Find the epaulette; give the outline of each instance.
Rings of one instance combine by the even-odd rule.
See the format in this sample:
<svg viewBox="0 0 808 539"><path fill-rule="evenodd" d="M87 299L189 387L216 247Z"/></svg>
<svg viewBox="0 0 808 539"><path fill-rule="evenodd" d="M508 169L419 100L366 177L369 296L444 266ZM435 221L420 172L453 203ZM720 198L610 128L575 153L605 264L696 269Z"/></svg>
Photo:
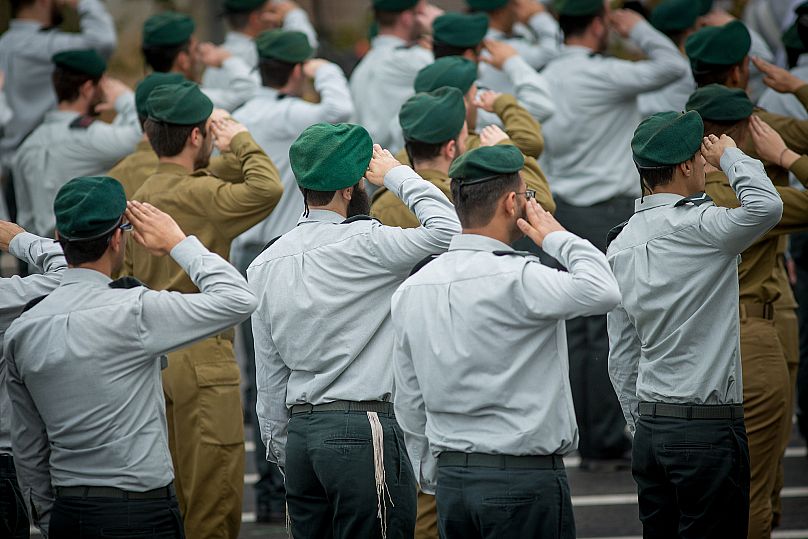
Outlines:
<svg viewBox="0 0 808 539"><path fill-rule="evenodd" d="M86 129L90 127L96 120L93 116L81 115L71 122L69 126L72 129Z"/></svg>
<svg viewBox="0 0 808 539"><path fill-rule="evenodd" d="M428 264L440 256L439 254L431 254L426 257L420 261L414 266L409 275L410 277L416 273Z"/></svg>
<svg viewBox="0 0 808 539"><path fill-rule="evenodd" d="M366 221L379 221L375 218L367 215L355 215L341 222L340 224L350 224L355 222Z"/></svg>
<svg viewBox="0 0 808 539"><path fill-rule="evenodd" d="M23 313L28 311L34 307L42 301L47 297L47 295L43 295L43 296L38 297L31 300L25 305L22 311Z"/></svg>
<svg viewBox="0 0 808 539"><path fill-rule="evenodd" d="M628 223L629 219L623 222L610 229L607 235L606 243L607 249L610 244L616 239L623 230Z"/></svg>
<svg viewBox="0 0 808 539"><path fill-rule="evenodd" d="M109 283L108 286L114 289L130 289L139 287L143 287L148 288L144 283L135 278L131 276L124 276Z"/></svg>
<svg viewBox="0 0 808 539"><path fill-rule="evenodd" d="M704 192L700 192L680 200L673 206L678 207L688 205L699 206L703 204L708 203L713 201L711 197Z"/></svg>
<svg viewBox="0 0 808 539"><path fill-rule="evenodd" d="M283 236L281 235L276 237L271 240L263 247L262 252L265 251Z"/></svg>
<svg viewBox="0 0 808 539"><path fill-rule="evenodd" d="M526 258L529 257L534 257L538 258L536 254L528 251L506 250L500 250L496 251L492 251L495 256L518 256Z"/></svg>

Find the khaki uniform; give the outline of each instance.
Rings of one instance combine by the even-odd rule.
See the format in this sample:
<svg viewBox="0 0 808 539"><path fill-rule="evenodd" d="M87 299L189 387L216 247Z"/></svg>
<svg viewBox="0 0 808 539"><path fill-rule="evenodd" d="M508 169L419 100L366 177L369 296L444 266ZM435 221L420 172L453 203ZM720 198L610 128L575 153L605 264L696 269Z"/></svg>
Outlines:
<svg viewBox="0 0 808 539"><path fill-rule="evenodd" d="M775 489L785 430L790 426L789 397L790 380L786 364L788 356L796 351L790 344L795 334L792 330L794 320L789 320L789 314L793 315L796 305L787 280L783 281L782 258L781 254L787 234L808 229L808 194L786 187L777 187L784 204L783 217L779 224L760 240L742 253L739 268L741 330L740 335L743 370L744 413L749 442L751 475L749 538L769 537L772 523L772 493ZM706 191L718 206L737 208L739 203L723 172L711 172L706 177ZM781 304L784 309L776 316ZM778 318L784 323L778 326Z"/></svg>
<svg viewBox="0 0 808 539"><path fill-rule="evenodd" d="M243 489L244 447L242 412L239 389L240 376L232 345L233 330L228 331L168 355L168 366L163 375L170 449L175 471L175 486L188 538L236 538L240 527ZM235 136L230 146L241 165L243 182L235 183L223 180L203 170L189 174L186 169L175 164L160 163L153 174L134 195L137 200L150 203L171 215L186 233L195 235L213 252L227 259L234 238L265 218L280 200L282 189L277 169L248 132ZM198 290L178 265L169 259L151 256L134 242L128 242L124 270L154 289L189 293Z"/></svg>

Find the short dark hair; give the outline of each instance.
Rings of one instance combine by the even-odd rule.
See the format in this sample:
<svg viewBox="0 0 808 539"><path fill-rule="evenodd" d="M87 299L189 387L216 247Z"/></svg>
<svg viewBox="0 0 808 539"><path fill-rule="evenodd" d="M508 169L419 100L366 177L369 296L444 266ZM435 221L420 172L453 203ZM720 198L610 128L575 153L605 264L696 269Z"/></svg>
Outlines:
<svg viewBox="0 0 808 539"><path fill-rule="evenodd" d="M463 56L465 52L470 50L476 54L478 54L477 47L457 47L438 41L433 41L433 53L435 60L443 57L452 56Z"/></svg>
<svg viewBox="0 0 808 539"><path fill-rule="evenodd" d="M386 11L374 9L374 18L379 27L387 27L394 26L402 12L396 12Z"/></svg>
<svg viewBox="0 0 808 539"><path fill-rule="evenodd" d="M193 125L181 125L171 124L151 119L147 119L144 126L145 131L151 145L158 157L172 157L177 155L182 152L189 137L195 128L199 128L201 132L202 136L206 136L206 121L201 122Z"/></svg>
<svg viewBox="0 0 808 539"><path fill-rule="evenodd" d="M56 66L53 71L52 76L52 82L58 102L72 102L78 99L80 94L80 87L87 82L91 81L95 84L99 83L101 77L95 77L74 70Z"/></svg>
<svg viewBox="0 0 808 539"><path fill-rule="evenodd" d="M514 191L519 188L520 176L518 172L500 176L499 178L477 184L463 185L455 179L451 180L451 191L454 205L461 224L465 228L474 228L487 225L494 216L499 199L506 193Z"/></svg>
<svg viewBox="0 0 808 539"><path fill-rule="evenodd" d="M258 65L263 85L272 88L281 88L287 84L291 76L294 69L297 64L285 62L275 59L260 58Z"/></svg>
<svg viewBox="0 0 808 539"><path fill-rule="evenodd" d="M671 31L662 32L679 48L683 43L687 33L686 30L669 30Z"/></svg>
<svg viewBox="0 0 808 539"><path fill-rule="evenodd" d="M703 120L704 128L704 137L711 135L719 137L723 134L728 135L739 144L745 139L748 131L748 118L736 121L727 121L723 122Z"/></svg>
<svg viewBox="0 0 808 539"><path fill-rule="evenodd" d="M645 188L652 192L656 188L668 184L672 181L675 170L678 165L669 165L671 166L644 168L645 167L638 167L639 174L640 174L643 186Z"/></svg>
<svg viewBox="0 0 808 539"><path fill-rule="evenodd" d="M228 25L232 30L239 31L243 30L249 23L250 16L255 10L249 11L227 12L224 13Z"/></svg>
<svg viewBox="0 0 808 539"><path fill-rule="evenodd" d="M142 50L146 63L156 72L170 72L173 65L177 57L181 52L190 53L190 39L178 45L162 46L143 46Z"/></svg>
<svg viewBox="0 0 808 539"><path fill-rule="evenodd" d="M63 250L66 261L70 266L75 266L96 261L102 257L108 248L110 239L117 228L100 238L84 241L67 241L60 238L59 243Z"/></svg>
<svg viewBox="0 0 808 539"><path fill-rule="evenodd" d="M414 166L416 161L432 160L439 156L442 148L448 141L446 141L434 144L411 140L405 140L405 150L409 159ZM449 139L453 141L457 139Z"/></svg>
<svg viewBox="0 0 808 539"><path fill-rule="evenodd" d="M307 210L309 205L316 206L324 206L330 203L337 191L319 191L300 187L300 190L303 196Z"/></svg>
<svg viewBox="0 0 808 539"><path fill-rule="evenodd" d="M16 16L21 9L34 4L36 0L10 0L11 10L11 15Z"/></svg>
<svg viewBox="0 0 808 539"><path fill-rule="evenodd" d="M592 23L594 20L603 16L606 10L602 9L599 12L593 15L578 16L564 15L560 15L558 19L559 25L563 32L565 38L574 37L582 35Z"/></svg>
<svg viewBox="0 0 808 539"><path fill-rule="evenodd" d="M740 63L727 66L725 65L719 65L699 63L699 70L692 69L695 82L699 88L712 84L717 84L724 85L728 78L731 70L735 67L740 65Z"/></svg>

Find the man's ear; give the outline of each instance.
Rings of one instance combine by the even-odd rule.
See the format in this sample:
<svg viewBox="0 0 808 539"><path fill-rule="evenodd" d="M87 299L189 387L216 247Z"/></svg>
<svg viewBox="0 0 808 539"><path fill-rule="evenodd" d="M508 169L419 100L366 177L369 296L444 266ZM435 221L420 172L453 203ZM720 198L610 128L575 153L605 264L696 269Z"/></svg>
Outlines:
<svg viewBox="0 0 808 539"><path fill-rule="evenodd" d="M91 80L86 81L80 86L79 91L82 98L88 99L92 97L96 90L97 84Z"/></svg>
<svg viewBox="0 0 808 539"><path fill-rule="evenodd" d="M515 216L517 207L516 198L516 193L512 191L505 193L502 199L501 203L506 215L511 216Z"/></svg>
<svg viewBox="0 0 808 539"><path fill-rule="evenodd" d="M349 201L353 198L352 197L354 187L349 187L342 190L341 191L342 196L344 200Z"/></svg>
<svg viewBox="0 0 808 539"><path fill-rule="evenodd" d="M685 177L689 177L693 174L694 168L694 161L695 160L691 159L686 161L679 164L678 167L682 173Z"/></svg>
<svg viewBox="0 0 808 539"><path fill-rule="evenodd" d="M458 156L457 153L458 152L457 143L455 140L451 140L446 143L442 149L443 156L450 161L454 160Z"/></svg>

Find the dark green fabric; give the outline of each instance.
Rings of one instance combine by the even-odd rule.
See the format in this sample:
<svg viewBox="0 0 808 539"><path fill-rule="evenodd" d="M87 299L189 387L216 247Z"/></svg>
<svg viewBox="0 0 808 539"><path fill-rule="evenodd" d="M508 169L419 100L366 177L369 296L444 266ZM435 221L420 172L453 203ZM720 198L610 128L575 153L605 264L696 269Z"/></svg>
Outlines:
<svg viewBox="0 0 808 539"><path fill-rule="evenodd" d="M225 0L224 7L227 12L234 13L250 12L258 9L268 2L266 0Z"/></svg>
<svg viewBox="0 0 808 539"><path fill-rule="evenodd" d="M408 99L402 107L399 115L399 119L405 139L432 144L442 143L456 138L461 131L465 120L466 110L462 92L456 88L448 87L443 87L431 92L425 93L418 93Z"/></svg>
<svg viewBox="0 0 808 539"><path fill-rule="evenodd" d="M798 51L805 51L806 49L800 38L796 23L795 21L782 35L782 43L786 48Z"/></svg>
<svg viewBox="0 0 808 539"><path fill-rule="evenodd" d="M475 48L483 41L488 29L488 16L483 13L464 14L460 13L447 13L436 18L433 24L433 41L460 48Z"/></svg>
<svg viewBox="0 0 808 539"><path fill-rule="evenodd" d="M168 46L179 45L188 41L194 32L195 28L195 22L187 15L169 11L154 14L144 23L143 32L143 45L147 47L156 46Z"/></svg>
<svg viewBox="0 0 808 539"><path fill-rule="evenodd" d="M56 220L56 229L62 238L72 240L93 238L112 230L118 222L126 209L126 197L123 186L115 179L103 176L73 178L60 188L54 202L54 212Z"/></svg>
<svg viewBox="0 0 808 539"><path fill-rule="evenodd" d="M713 6L713 0L694 0L699 6L699 15L705 15L711 11Z"/></svg>
<svg viewBox="0 0 808 539"><path fill-rule="evenodd" d="M414 88L416 92L428 92L444 86L457 88L465 95L476 81L478 72L477 64L465 58L457 56L447 56L439 59L419 71L415 79Z"/></svg>
<svg viewBox="0 0 808 539"><path fill-rule="evenodd" d="M690 60L691 66L696 72L708 69L712 66L729 66L739 63L748 55L751 45L751 35L742 21L734 20L721 27L705 27L688 37L685 46L685 50Z"/></svg>
<svg viewBox="0 0 808 539"><path fill-rule="evenodd" d="M635 131L631 144L634 160L640 167L653 167L673 165L685 162L693 157L701 145L704 131L702 119L697 112L678 113L673 111L654 114L642 121Z"/></svg>
<svg viewBox="0 0 808 539"><path fill-rule="evenodd" d="M277 29L261 33L255 40L259 57L269 59L274 59L289 63L300 63L310 58L313 52L311 45L309 44L307 36L303 33L298 31L289 31Z"/></svg>
<svg viewBox="0 0 808 539"><path fill-rule="evenodd" d="M652 11L649 21L654 27L662 32L676 32L686 30L692 28L700 14L700 4L691 0L664 0Z"/></svg>
<svg viewBox="0 0 808 539"><path fill-rule="evenodd" d="M556 0L555 4L555 8L558 14L562 16L588 16L597 15L605 9L604 0Z"/></svg>
<svg viewBox="0 0 808 539"><path fill-rule="evenodd" d="M484 11L488 12L497 10L506 6L509 0L467 0L467 3L470 9L476 11Z"/></svg>
<svg viewBox="0 0 808 539"><path fill-rule="evenodd" d="M148 117L147 101L153 90L159 86L169 84L179 84L185 81L184 75L177 73L166 73L154 72L145 77L137 86L135 92L135 100L137 113L141 117Z"/></svg>
<svg viewBox="0 0 808 539"><path fill-rule="evenodd" d="M494 179L498 176L517 172L524 167L524 157L515 145L500 145L479 147L466 152L453 162L449 171L450 178L465 183L474 183L488 179Z"/></svg>
<svg viewBox="0 0 808 539"><path fill-rule="evenodd" d="M373 7L378 10L388 12L402 12L417 6L418 0L373 0Z"/></svg>
<svg viewBox="0 0 808 539"><path fill-rule="evenodd" d="M754 106L744 89L732 88L717 84L711 84L696 90L690 97L686 105L686 110L698 112L703 119L708 121L729 122L739 121L750 117L754 110Z"/></svg>
<svg viewBox="0 0 808 539"><path fill-rule="evenodd" d="M214 108L211 101L200 89L196 83L187 81L177 84L170 84L158 86L153 89L146 105L149 118L163 122L178 125L193 125L208 120Z"/></svg>
<svg viewBox="0 0 808 539"><path fill-rule="evenodd" d="M371 137L364 127L348 123L336 124L319 123L306 128L292 145L289 151L290 164L298 184L304 188L320 191L334 191L351 187L360 181L366 172L372 156L373 144Z"/></svg>
<svg viewBox="0 0 808 539"><path fill-rule="evenodd" d="M71 50L58 53L52 56L52 61L56 66L78 72L96 78L101 77L107 68L106 62L95 50L89 49L83 50Z"/></svg>

